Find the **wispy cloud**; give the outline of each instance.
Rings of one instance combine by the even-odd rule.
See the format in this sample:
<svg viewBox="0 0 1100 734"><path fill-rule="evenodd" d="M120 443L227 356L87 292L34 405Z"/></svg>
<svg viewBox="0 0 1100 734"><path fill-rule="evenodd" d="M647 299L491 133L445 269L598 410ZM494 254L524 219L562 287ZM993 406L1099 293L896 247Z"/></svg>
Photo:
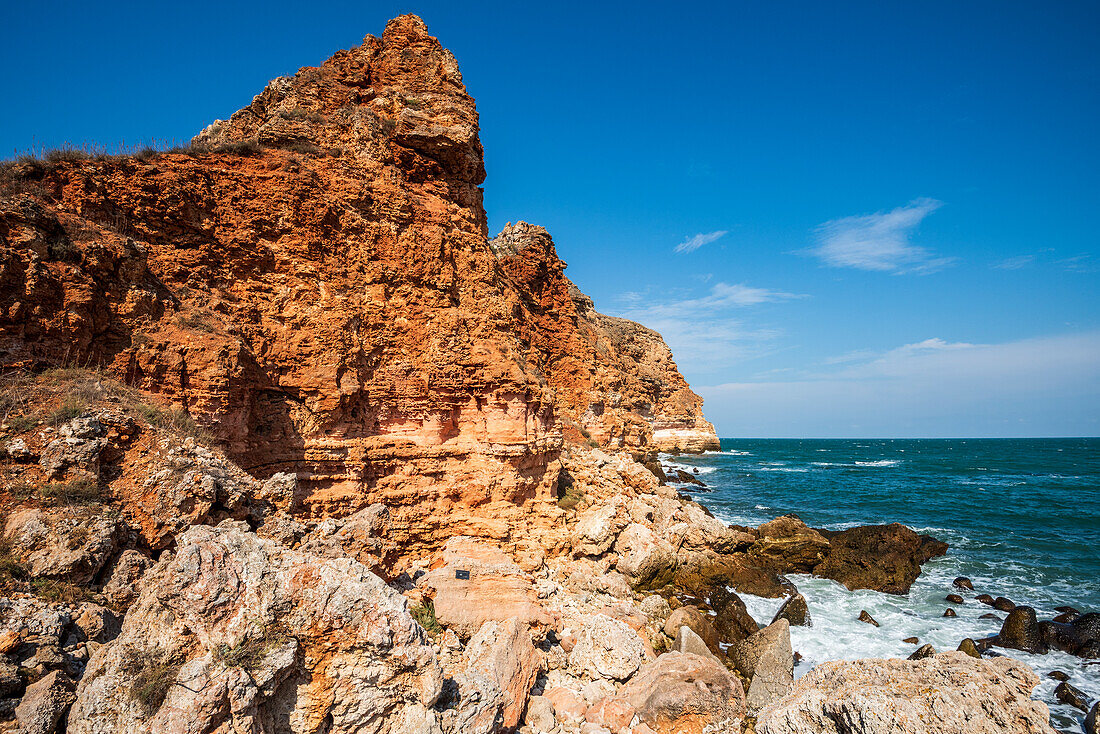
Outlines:
<svg viewBox="0 0 1100 734"><path fill-rule="evenodd" d="M1035 262L1035 255L1022 255L1008 258L994 264L993 268L1004 270L1018 270L1027 267Z"/></svg>
<svg viewBox="0 0 1100 734"><path fill-rule="evenodd" d="M881 352L860 352L850 363L820 369L814 374L761 376L760 380L695 388L706 400L706 413L724 435L757 436L899 436L1098 435L1100 422L1100 331L1052 336L994 344L977 344L931 339Z"/></svg>
<svg viewBox="0 0 1100 734"><path fill-rule="evenodd" d="M720 282L713 285L705 295L679 298L647 299L636 293L625 294L621 299L623 306L615 315L636 321L659 332L673 351L677 362L684 371L697 374L714 374L734 363L750 359L775 350L774 343L781 334L780 330L747 324L740 314L745 308L767 303L804 298L808 296L777 290Z"/></svg>
<svg viewBox="0 0 1100 734"><path fill-rule="evenodd" d="M728 231L722 230L706 233L699 233L687 238L675 247L675 253L690 253L705 245L713 242L728 234Z"/></svg>
<svg viewBox="0 0 1100 734"><path fill-rule="evenodd" d="M921 198L890 211L842 218L826 222L815 229L818 246L807 250L831 267L849 267L863 270L898 273L930 273L948 266L953 259L940 257L922 247L911 244L910 237L923 219L941 206L942 202L928 198Z"/></svg>

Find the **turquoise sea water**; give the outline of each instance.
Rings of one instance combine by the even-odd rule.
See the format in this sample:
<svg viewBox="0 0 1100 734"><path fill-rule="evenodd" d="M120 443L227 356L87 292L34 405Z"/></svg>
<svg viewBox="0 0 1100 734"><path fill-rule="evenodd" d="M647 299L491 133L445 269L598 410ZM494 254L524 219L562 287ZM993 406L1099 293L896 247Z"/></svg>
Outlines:
<svg viewBox="0 0 1100 734"><path fill-rule="evenodd" d="M1084 611L1100 611L1100 438L1078 439L838 440L722 440L722 451L697 456L662 457L665 465L696 471L708 490L678 485L727 522L754 525L793 511L811 526L838 529L862 524L900 522L950 543L948 556L929 562L908 596L900 597L866 591L850 592L834 582L802 576L792 578L810 602L814 628L793 630L794 647L805 657L795 674L803 673L816 663L839 658L907 656L915 647L900 641L914 635L942 650L955 648L963 637L981 638L998 632L999 622L978 617L994 610L971 599L984 592L1036 607L1041 619L1056 614L1054 607L1068 604ZM1072 674L1071 682L1094 700L1100 699L1100 665L1059 653L1040 656L997 650L1032 664L1043 680L1036 695L1051 705L1054 724L1065 731L1079 731L1080 713L1053 700L1054 681L1045 676L1053 668ZM950 580L959 575L971 577L976 588L963 605L950 605L942 598L953 591ZM758 621L768 622L780 601L749 597L745 599ZM878 629L854 620L866 608L882 625ZM948 605L957 609L956 619L941 616Z"/></svg>

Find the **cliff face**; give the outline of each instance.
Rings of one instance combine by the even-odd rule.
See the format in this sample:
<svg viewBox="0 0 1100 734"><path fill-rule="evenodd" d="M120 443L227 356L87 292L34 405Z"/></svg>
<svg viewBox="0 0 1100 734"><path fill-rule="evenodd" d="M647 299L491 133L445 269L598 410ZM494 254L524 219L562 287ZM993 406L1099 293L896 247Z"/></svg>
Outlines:
<svg viewBox="0 0 1100 734"><path fill-rule="evenodd" d="M523 505L553 499L563 442L589 437L608 447L704 449L718 443L659 335L636 324L600 315L566 277L546 231L520 223L489 242L479 186L485 177L475 104L466 92L455 61L415 16L402 16L359 46L269 85L249 106L204 130L187 150L161 154L9 164L0 180L0 359L7 368L68 364L101 366L128 383L181 407L213 433L240 466L261 479L282 471L298 475L301 512L313 516L346 516L378 501L392 508L394 525L428 540L460 532L506 536Z"/></svg>
<svg viewBox="0 0 1100 734"><path fill-rule="evenodd" d="M565 264L558 258L550 235L544 228L520 222L509 225L489 243L500 259L505 275L516 285L533 317L523 338L531 344L536 367L556 392L558 412L567 438L585 437L614 448L656 448L660 450L700 451L720 448L712 425L702 417L702 399L692 391L676 367L671 352L658 333L634 322L597 313L591 300L564 275Z"/></svg>

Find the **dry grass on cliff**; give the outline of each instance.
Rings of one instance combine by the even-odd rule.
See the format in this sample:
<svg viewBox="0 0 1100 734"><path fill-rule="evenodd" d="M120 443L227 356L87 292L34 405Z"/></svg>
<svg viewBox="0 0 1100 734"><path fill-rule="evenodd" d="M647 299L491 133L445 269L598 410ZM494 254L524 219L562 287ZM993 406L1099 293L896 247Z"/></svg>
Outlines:
<svg viewBox="0 0 1100 734"><path fill-rule="evenodd" d="M422 604L415 605L409 608L409 611L414 620L432 636L442 634L443 630L437 619L434 604L430 599L426 599Z"/></svg>
<svg viewBox="0 0 1100 734"><path fill-rule="evenodd" d="M74 367L49 369L37 374L26 372L11 373L0 378L0 422L9 434L25 433L41 425L57 427L87 412L97 410L119 410L154 428L209 443L212 437L194 421L186 411L153 404L138 390L131 388L100 370Z"/></svg>
<svg viewBox="0 0 1100 734"><path fill-rule="evenodd" d="M135 677L130 693L131 697L149 713L153 713L161 707L183 664L182 660L166 651L157 649L149 650L139 650L132 648L123 648L122 669Z"/></svg>

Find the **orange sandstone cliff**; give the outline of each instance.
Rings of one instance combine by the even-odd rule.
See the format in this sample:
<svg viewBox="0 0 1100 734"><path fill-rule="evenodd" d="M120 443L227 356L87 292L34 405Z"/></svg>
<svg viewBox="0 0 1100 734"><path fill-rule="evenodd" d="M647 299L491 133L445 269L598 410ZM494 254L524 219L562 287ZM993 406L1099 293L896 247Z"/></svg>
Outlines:
<svg viewBox="0 0 1100 734"><path fill-rule="evenodd" d="M511 511L556 496L562 443L596 442L608 448L704 450L717 447L717 437L659 335L635 323L601 315L568 278L546 230L519 222L489 240L480 186L485 177L477 113L453 58L413 15L392 20L382 35L294 75L274 80L244 109L207 127L186 150L145 155L15 163L4 171L0 204L0 363L9 368L68 364L102 367L127 383L182 408L211 432L241 468L261 479L286 471L298 477L301 511L314 516L344 516L380 501L392 509L396 521L424 532L506 534Z"/></svg>

